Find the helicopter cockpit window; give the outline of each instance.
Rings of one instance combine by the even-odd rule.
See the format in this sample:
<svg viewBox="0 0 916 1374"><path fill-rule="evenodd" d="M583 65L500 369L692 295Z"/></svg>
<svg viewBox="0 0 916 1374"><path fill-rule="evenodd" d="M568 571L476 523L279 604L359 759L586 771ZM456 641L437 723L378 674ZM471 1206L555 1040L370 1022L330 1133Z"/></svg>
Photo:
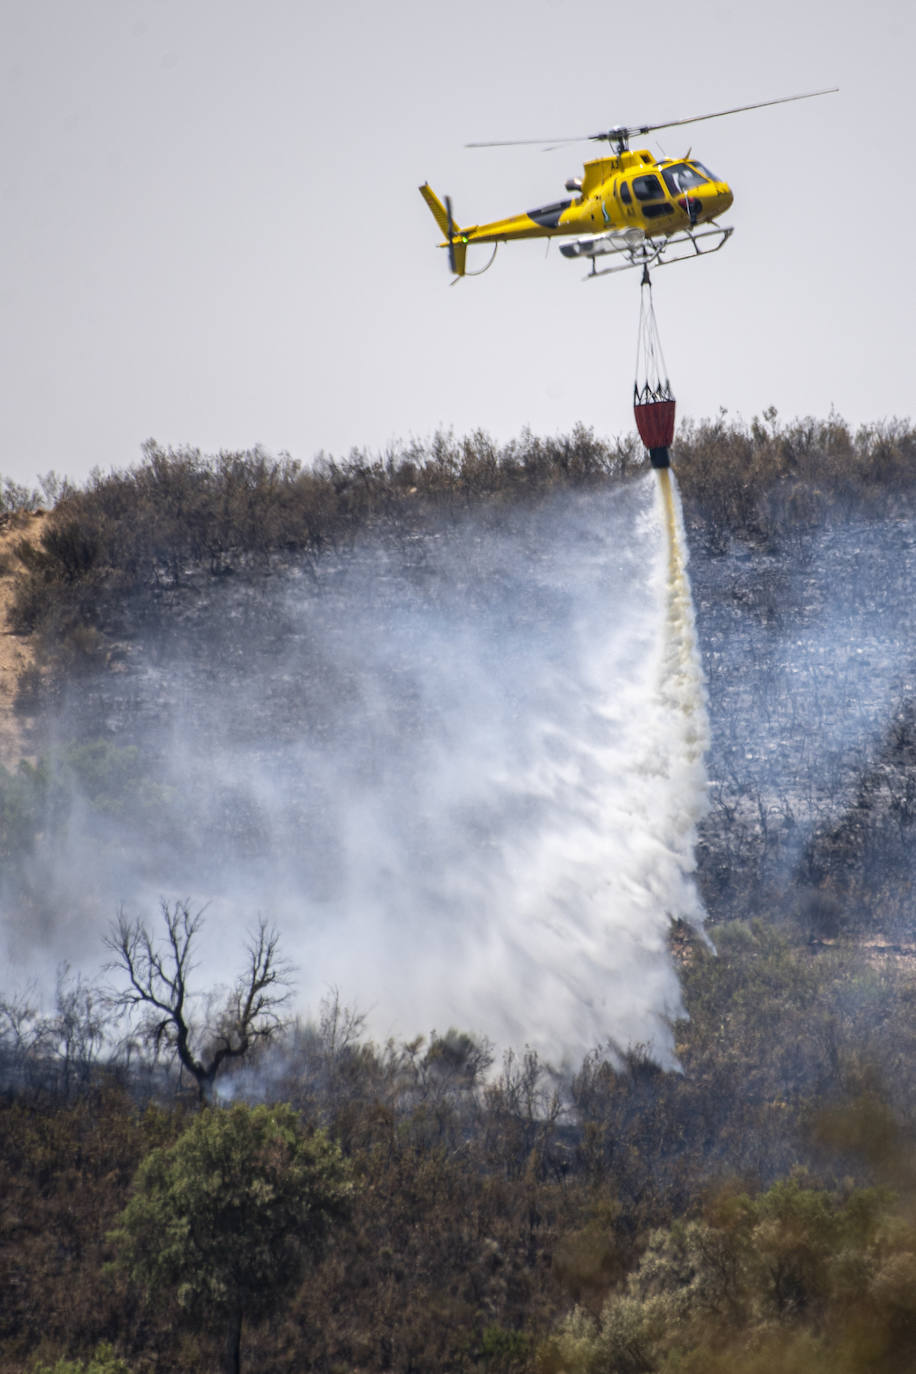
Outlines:
<svg viewBox="0 0 916 1374"><path fill-rule="evenodd" d="M720 179L701 163L694 161L693 165L695 168L712 182L718 182Z"/></svg>
<svg viewBox="0 0 916 1374"><path fill-rule="evenodd" d="M629 185L626 181L622 181L620 188L620 194L621 198L625 204L630 205L632 202L632 198Z"/></svg>
<svg viewBox="0 0 916 1374"><path fill-rule="evenodd" d="M695 168L686 163L682 163L662 168L662 174L672 196L677 196L698 187L706 185L706 180Z"/></svg>
<svg viewBox="0 0 916 1374"><path fill-rule="evenodd" d="M639 201L644 201L656 200L664 198L664 191L661 184L655 175L644 175L634 179L632 185L634 193Z"/></svg>

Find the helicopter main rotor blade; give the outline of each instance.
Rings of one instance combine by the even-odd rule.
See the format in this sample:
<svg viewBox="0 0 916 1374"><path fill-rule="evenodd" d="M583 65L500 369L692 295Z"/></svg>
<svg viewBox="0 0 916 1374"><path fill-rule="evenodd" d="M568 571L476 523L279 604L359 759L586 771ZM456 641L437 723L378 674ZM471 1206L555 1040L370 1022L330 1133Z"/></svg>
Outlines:
<svg viewBox="0 0 916 1374"><path fill-rule="evenodd" d="M569 143L585 141L591 136L584 135L580 136L548 139L530 139L499 141L475 142L466 143L464 148L484 148L517 146L542 144L547 145L559 145Z"/></svg>
<svg viewBox="0 0 916 1374"><path fill-rule="evenodd" d="M839 88L828 88L823 90L765 101L721 111L652 125L640 126L627 131L631 136L684 125L738 113L816 97L826 94L838 92Z"/></svg>
<svg viewBox="0 0 916 1374"><path fill-rule="evenodd" d="M712 113L659 123L634 126L622 126L594 134L572 137L473 142L465 144L465 148L497 148L514 146L537 145L546 146L547 150L569 143L589 141L601 141L616 142L652 132L726 116L737 113L803 100L837 92L840 88L827 89L759 102Z"/></svg>

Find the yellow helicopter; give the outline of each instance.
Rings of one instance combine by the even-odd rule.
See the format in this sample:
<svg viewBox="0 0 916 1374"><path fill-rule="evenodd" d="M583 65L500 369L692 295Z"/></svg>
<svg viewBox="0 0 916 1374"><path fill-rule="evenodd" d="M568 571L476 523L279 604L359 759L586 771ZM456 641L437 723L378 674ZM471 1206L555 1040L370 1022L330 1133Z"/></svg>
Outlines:
<svg viewBox="0 0 916 1374"><path fill-rule="evenodd" d="M579 139L533 139L467 144L473 148L542 144L553 146L575 141L609 142L614 154L585 162L582 178L570 178L564 187L572 197L494 222L462 227L455 222L449 196L442 202L426 182L419 189L445 238L440 246L448 248L449 265L456 278L481 274L491 266L499 244L510 240L575 236L574 241L560 246L563 256L591 260L590 278L634 267L659 266L720 250L734 231L715 222L733 203L731 187L689 154L681 158L657 160L647 149L630 150L630 139L652 132L836 92L837 87L654 125L620 126ZM483 269L467 272L467 249L470 244L493 244L493 253ZM598 270L597 259L615 255L623 260Z"/></svg>

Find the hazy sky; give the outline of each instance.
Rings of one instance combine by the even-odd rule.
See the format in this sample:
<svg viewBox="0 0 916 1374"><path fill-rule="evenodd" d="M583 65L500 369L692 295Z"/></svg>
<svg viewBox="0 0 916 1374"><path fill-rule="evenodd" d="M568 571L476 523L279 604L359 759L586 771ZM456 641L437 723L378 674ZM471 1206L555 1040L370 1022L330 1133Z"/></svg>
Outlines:
<svg viewBox="0 0 916 1374"><path fill-rule="evenodd" d="M916 27L911 0L777 0L755 7L713 0L634 7L589 1L469 0L464 4L203 0L8 0L0 8L0 186L4 208L0 275L0 472L26 481L52 468L75 477L135 461L144 438L214 450L262 445L303 459L430 434L439 426L483 427L502 440L523 429L559 433L581 420L606 436L629 431L639 287L634 273L583 284L583 268L538 243L503 246L489 275L451 287L436 228L415 188L424 180L453 197L458 221L481 221L555 200L595 147L465 151L467 140L575 135L621 123L655 122L839 84L840 94L698 125L646 140L656 155L693 152L733 186L735 237L720 255L656 274L656 310L681 415L754 414L774 404L785 418L836 409L854 423L914 413L910 339L915 290L912 64Z"/></svg>

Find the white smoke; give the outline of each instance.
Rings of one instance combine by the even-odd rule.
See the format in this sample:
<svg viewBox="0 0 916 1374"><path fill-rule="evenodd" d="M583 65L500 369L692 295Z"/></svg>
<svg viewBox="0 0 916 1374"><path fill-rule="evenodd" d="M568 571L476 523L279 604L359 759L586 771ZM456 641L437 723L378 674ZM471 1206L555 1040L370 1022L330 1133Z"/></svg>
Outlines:
<svg viewBox="0 0 916 1374"><path fill-rule="evenodd" d="M673 917L701 926L703 914L692 876L695 828L705 806L706 713L677 493L666 474L654 474L613 490L561 494L533 508L459 520L394 551L389 539L324 559L316 587L306 574L269 578L255 591L229 587L215 593L211 609L136 646L117 700L101 685L104 711L121 736L138 740L176 823L170 843L127 814L100 840L82 808L72 810L59 853L92 852L93 923L81 918L80 943L98 932L120 903L154 919L160 895L210 902L205 970L231 970L243 926L260 912L279 926L285 951L296 963L302 1006L315 1010L329 987L367 1014L373 1034L406 1036L451 1025L489 1037L498 1047L530 1045L552 1062L575 1061L598 1044L644 1044L663 1065L675 1064L672 1022L684 1012L666 937ZM59 957L73 957L73 924L66 944Z"/></svg>

